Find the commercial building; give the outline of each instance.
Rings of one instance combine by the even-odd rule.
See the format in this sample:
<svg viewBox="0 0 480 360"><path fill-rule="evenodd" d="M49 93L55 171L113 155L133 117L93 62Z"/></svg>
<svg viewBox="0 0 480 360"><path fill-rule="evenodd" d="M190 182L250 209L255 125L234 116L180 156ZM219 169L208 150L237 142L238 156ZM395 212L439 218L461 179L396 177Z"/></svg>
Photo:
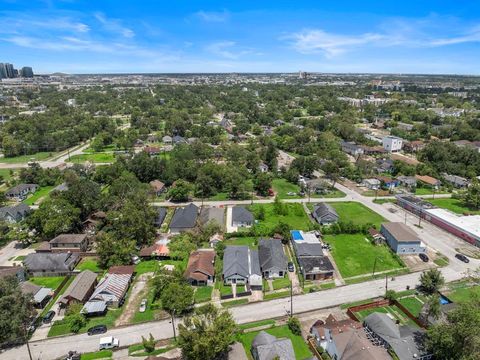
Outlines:
<svg viewBox="0 0 480 360"><path fill-rule="evenodd" d="M383 236L390 247L396 254L409 254L424 253L426 252L426 248L416 233L409 227L403 223L399 222L392 222L388 223L382 223L380 232Z"/></svg>

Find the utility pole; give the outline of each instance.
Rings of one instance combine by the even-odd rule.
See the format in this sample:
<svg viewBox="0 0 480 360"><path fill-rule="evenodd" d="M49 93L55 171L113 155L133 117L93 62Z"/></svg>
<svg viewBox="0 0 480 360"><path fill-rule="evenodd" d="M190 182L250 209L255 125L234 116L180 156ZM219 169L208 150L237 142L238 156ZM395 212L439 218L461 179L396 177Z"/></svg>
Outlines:
<svg viewBox="0 0 480 360"><path fill-rule="evenodd" d="M291 304L290 309L290 317L293 317L293 283L294 282L290 281L290 306Z"/></svg>
<svg viewBox="0 0 480 360"><path fill-rule="evenodd" d="M385 293L387 293L388 289L388 275L386 272L385 277Z"/></svg>
<svg viewBox="0 0 480 360"><path fill-rule="evenodd" d="M372 278L374 276L376 267L377 257L376 257L374 261L373 269L372 274Z"/></svg>
<svg viewBox="0 0 480 360"><path fill-rule="evenodd" d="M24 328L25 334L25 339L28 352L29 356L29 359L32 360L33 360L29 344L28 337L28 331L26 326L26 324Z"/></svg>
<svg viewBox="0 0 480 360"><path fill-rule="evenodd" d="M172 318L172 325L174 338L175 342L177 340L176 337L176 331L175 327L174 318L175 310L173 310L171 314Z"/></svg>

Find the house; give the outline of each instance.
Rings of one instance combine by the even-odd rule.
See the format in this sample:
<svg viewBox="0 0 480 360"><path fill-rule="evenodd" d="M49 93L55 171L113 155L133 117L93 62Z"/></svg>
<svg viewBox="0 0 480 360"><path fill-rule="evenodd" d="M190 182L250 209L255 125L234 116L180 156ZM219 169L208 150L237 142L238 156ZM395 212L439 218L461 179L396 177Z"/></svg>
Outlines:
<svg viewBox="0 0 480 360"><path fill-rule="evenodd" d="M394 168L394 164L392 159L377 159L375 163L375 170L379 173L387 173L392 172Z"/></svg>
<svg viewBox="0 0 480 360"><path fill-rule="evenodd" d="M62 234L49 241L51 252L83 252L87 251L88 246L89 242L88 241L87 234Z"/></svg>
<svg viewBox="0 0 480 360"><path fill-rule="evenodd" d="M438 188L441 184L440 180L437 179L427 175L415 175L416 180L422 183L435 189L439 189Z"/></svg>
<svg viewBox="0 0 480 360"><path fill-rule="evenodd" d="M413 176L408 176L400 175L402 176L398 176L397 179L399 181L400 185L402 185L410 189L412 189L416 187L417 183L417 181L415 177Z"/></svg>
<svg viewBox="0 0 480 360"><path fill-rule="evenodd" d="M223 280L226 285L235 284L247 284L254 289L261 289L262 285L262 277L259 260L258 251L250 249L248 246L226 246L224 251L223 266Z"/></svg>
<svg viewBox="0 0 480 360"><path fill-rule="evenodd" d="M274 278L283 278L287 272L287 261L281 240L269 239L260 239L258 246L258 251L259 255L260 267L263 277L267 279Z"/></svg>
<svg viewBox="0 0 480 360"><path fill-rule="evenodd" d="M219 123L221 127L225 129L228 133L231 133L233 129L233 125L234 125L232 121L231 121L225 117L223 117Z"/></svg>
<svg viewBox="0 0 480 360"><path fill-rule="evenodd" d="M379 189L381 185L381 181L375 178L370 178L368 179L364 179L362 182L362 186L363 186L370 190L377 190Z"/></svg>
<svg viewBox="0 0 480 360"><path fill-rule="evenodd" d="M171 137L167 135L163 137L162 138L162 142L165 144L171 145L173 140L172 137Z"/></svg>
<svg viewBox="0 0 480 360"><path fill-rule="evenodd" d="M380 346L391 350L395 353L399 360L410 360L414 359L423 360L427 360L432 359L433 355L429 354L424 345L425 335L425 331L408 326L399 326L385 313L374 312L366 317L363 322L364 328L373 345Z"/></svg>
<svg viewBox="0 0 480 360"><path fill-rule="evenodd" d="M264 162L260 163L258 167L258 171L262 173L265 173L269 171L269 168L267 164L263 163Z"/></svg>
<svg viewBox="0 0 480 360"><path fill-rule="evenodd" d="M411 153L417 152L421 150L425 147L425 143L422 141L417 140L417 141L406 142L404 145L404 149L409 152L413 152Z"/></svg>
<svg viewBox="0 0 480 360"><path fill-rule="evenodd" d="M403 139L393 136L390 135L388 136L383 137L382 142L383 148L388 152L397 152L401 150L403 146Z"/></svg>
<svg viewBox="0 0 480 360"><path fill-rule="evenodd" d="M320 224L322 225L331 224L336 222L339 220L339 216L335 210L330 204L324 203L320 203L316 205L315 205L313 209L312 215L315 220Z"/></svg>
<svg viewBox="0 0 480 360"><path fill-rule="evenodd" d="M84 305L81 311L81 313L85 315L87 317L96 317L103 316L106 314L108 307L107 309L107 304L105 301L101 300L94 300L90 301L89 299Z"/></svg>
<svg viewBox="0 0 480 360"><path fill-rule="evenodd" d="M165 193L166 188L164 183L158 180L154 180L149 183L151 188L152 193L156 196L160 196L164 191Z"/></svg>
<svg viewBox="0 0 480 360"><path fill-rule="evenodd" d="M5 192L5 196L9 199L18 201L22 201L26 199L28 195L28 194L36 192L36 191L39 187L39 185L35 184L20 184L16 186L11 188Z"/></svg>
<svg viewBox="0 0 480 360"><path fill-rule="evenodd" d="M376 176L376 179L380 181L382 187L388 189L388 190L392 190L396 187L399 186L400 182L396 179L386 176Z"/></svg>
<svg viewBox="0 0 480 360"><path fill-rule="evenodd" d="M175 135L172 139L173 144L175 145L186 144L188 143L186 139L181 136L177 135Z"/></svg>
<svg viewBox="0 0 480 360"><path fill-rule="evenodd" d="M31 295L33 304L34 307L40 309L44 308L45 306L50 300L53 296L54 293L52 289L40 286L27 281L20 283L20 289L23 295Z"/></svg>
<svg viewBox="0 0 480 360"><path fill-rule="evenodd" d="M426 252L426 248L416 233L408 226L401 222L390 222L388 223L382 223L380 232L383 236L390 247L396 254L411 254L424 253Z"/></svg>
<svg viewBox="0 0 480 360"><path fill-rule="evenodd" d="M319 320L311 327L310 332L314 339L317 346L323 348L330 356L330 358L340 360L392 360L385 348L384 349L373 345L368 338L360 322L349 319L337 321L334 316L330 314L325 321Z"/></svg>
<svg viewBox="0 0 480 360"><path fill-rule="evenodd" d="M224 208L212 207L202 207L199 217L199 222L201 226L204 226L210 223L214 223L220 226L220 228L222 232L225 227L225 210Z"/></svg>
<svg viewBox="0 0 480 360"><path fill-rule="evenodd" d="M99 226L106 218L106 213L102 211L97 211L89 216L82 224L83 226L83 231L89 235L93 235L96 231Z"/></svg>
<svg viewBox="0 0 480 360"><path fill-rule="evenodd" d="M73 270L80 260L80 258L77 254L69 252L63 253L31 253L24 259L23 263L29 275L34 276L61 276L70 275Z"/></svg>
<svg viewBox="0 0 480 360"><path fill-rule="evenodd" d="M385 240L384 236L374 228L372 227L368 229L368 232L370 236L374 241L377 244L384 242Z"/></svg>
<svg viewBox="0 0 480 360"><path fill-rule="evenodd" d="M153 245L142 248L139 253L139 257L144 258L156 258L156 259L169 257L169 254L168 243L164 242L158 242L154 244Z"/></svg>
<svg viewBox="0 0 480 360"><path fill-rule="evenodd" d="M444 180L456 188L465 188L469 186L470 182L465 178L455 175L450 175L446 173L442 174Z"/></svg>
<svg viewBox="0 0 480 360"><path fill-rule="evenodd" d="M157 228L162 226L167 214L167 209L163 207L157 207L156 210L156 215L154 224Z"/></svg>
<svg viewBox="0 0 480 360"><path fill-rule="evenodd" d="M147 146L142 150L145 152L149 155L151 156L155 156L159 154L160 154L161 150L159 147L153 146Z"/></svg>
<svg viewBox="0 0 480 360"><path fill-rule="evenodd" d="M192 230L196 226L198 215L198 207L191 202L188 206L181 208L176 209L169 225L170 233L180 233L186 231Z"/></svg>
<svg viewBox="0 0 480 360"><path fill-rule="evenodd" d="M53 191L62 192L64 192L68 190L69 188L68 184L65 182L64 182L60 184L53 189Z"/></svg>
<svg viewBox="0 0 480 360"><path fill-rule="evenodd" d="M26 218L26 216L32 211L28 205L21 203L11 206L5 206L0 208L0 219L5 221L9 223L16 223L21 221Z"/></svg>
<svg viewBox="0 0 480 360"><path fill-rule="evenodd" d="M253 225L254 219L253 214L243 206L234 206L232 209L232 226L235 227L249 227Z"/></svg>
<svg viewBox="0 0 480 360"><path fill-rule="evenodd" d="M118 266L110 268L105 276L101 279L90 298L88 302L97 301L105 302L106 305L110 307L119 307L122 305L133 276L134 268L133 266Z"/></svg>
<svg viewBox="0 0 480 360"><path fill-rule="evenodd" d="M296 359L292 343L289 338L276 338L275 336L271 335L264 331L260 331L252 341L251 353L254 360L294 360Z"/></svg>
<svg viewBox="0 0 480 360"><path fill-rule="evenodd" d="M25 269L21 266L0 266L0 279L7 277L12 276L16 277L19 282L21 282L25 281Z"/></svg>
<svg viewBox="0 0 480 360"><path fill-rule="evenodd" d="M74 279L70 285L63 294L62 298L60 300L60 305L66 307L74 302L84 304L89 299L92 294L97 283L97 274L89 270L85 270L76 275Z"/></svg>
<svg viewBox="0 0 480 360"><path fill-rule="evenodd" d="M334 268L328 257L323 254L322 245L315 232L305 232L297 230L291 230L291 236L292 242L295 253L300 269L299 269L306 280L323 280L332 278L334 273Z"/></svg>
<svg viewBox="0 0 480 360"><path fill-rule="evenodd" d="M212 235L209 240L210 247L214 248L216 247L218 243L222 242L224 239L223 235L218 233L216 233Z"/></svg>
<svg viewBox="0 0 480 360"><path fill-rule="evenodd" d="M343 141L341 143L341 147L342 151L355 157L359 156L364 154L364 150L362 146L360 146L353 142L349 142Z"/></svg>
<svg viewBox="0 0 480 360"><path fill-rule="evenodd" d="M191 285L195 286L199 286L212 285L214 281L215 269L214 270L215 251L208 249L200 249L191 253L189 258L187 267L184 276Z"/></svg>

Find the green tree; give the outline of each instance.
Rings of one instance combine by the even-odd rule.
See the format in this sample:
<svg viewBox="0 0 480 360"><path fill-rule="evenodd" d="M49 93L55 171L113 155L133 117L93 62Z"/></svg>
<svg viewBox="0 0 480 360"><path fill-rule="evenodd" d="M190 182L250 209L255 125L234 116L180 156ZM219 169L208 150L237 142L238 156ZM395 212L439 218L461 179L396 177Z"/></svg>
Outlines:
<svg viewBox="0 0 480 360"><path fill-rule="evenodd" d="M174 259L180 260L184 260L188 258L191 252L196 249L196 245L191 239L191 235L186 233L177 235L173 238L169 244L169 250L170 256Z"/></svg>
<svg viewBox="0 0 480 360"><path fill-rule="evenodd" d="M83 305L81 304L71 304L68 308L66 315L63 321L68 323L69 325L70 331L74 333L78 333L87 323L87 321L85 317L81 312Z"/></svg>
<svg viewBox="0 0 480 360"><path fill-rule="evenodd" d="M168 193L168 197L169 197L171 201L182 202L188 201L190 195L193 190L193 185L188 182L184 180L180 179L175 182L174 186L171 187Z"/></svg>
<svg viewBox="0 0 480 360"><path fill-rule="evenodd" d="M260 196L268 196L270 190L272 185L272 179L270 174L266 173L258 173L254 178L253 180L254 184L254 188Z"/></svg>
<svg viewBox="0 0 480 360"><path fill-rule="evenodd" d="M114 234L102 232L97 237L97 253L99 257L99 266L102 268L107 268L116 265L127 265L131 263L131 256L135 251L135 240L126 238L115 239Z"/></svg>
<svg viewBox="0 0 480 360"><path fill-rule="evenodd" d="M180 314L184 313L192 307L194 302L194 290L190 285L186 283L174 282L169 282L163 290L160 296L161 301L163 309L171 313Z"/></svg>
<svg viewBox="0 0 480 360"><path fill-rule="evenodd" d="M11 277L0 278L0 325L0 344L14 342L25 338L26 334L26 329L29 323L30 319L34 314L31 295L24 295L19 287L18 280L13 276Z"/></svg>
<svg viewBox="0 0 480 360"><path fill-rule="evenodd" d="M145 350L145 352L150 353L154 351L155 349L155 340L152 334L150 332L149 337L148 339L147 339L142 336L142 344Z"/></svg>
<svg viewBox="0 0 480 360"><path fill-rule="evenodd" d="M288 320L287 323L288 326L291 332L295 335L301 335L301 325L299 319L296 317L291 316Z"/></svg>
<svg viewBox="0 0 480 360"><path fill-rule="evenodd" d="M195 314L186 318L183 324L179 324L179 329L178 344L182 351L183 358L187 360L205 360L203 359L218 360L224 358L228 351L229 347L234 341L236 325L231 314L227 311L216 308L213 304L208 304L195 310Z"/></svg>
<svg viewBox="0 0 480 360"><path fill-rule="evenodd" d="M431 316L434 320L438 319L441 313L440 297L439 294L434 294L430 296L429 296L426 303L426 308L427 312L426 314L427 318Z"/></svg>
<svg viewBox="0 0 480 360"><path fill-rule="evenodd" d="M421 274L420 279L420 287L421 291L425 293L430 295L438 292L445 282L445 280L441 272L438 269L434 268L426 271Z"/></svg>
<svg viewBox="0 0 480 360"><path fill-rule="evenodd" d="M463 201L466 206L474 210L479 210L480 208L480 183L478 180L474 180L470 186L467 189L463 197Z"/></svg>

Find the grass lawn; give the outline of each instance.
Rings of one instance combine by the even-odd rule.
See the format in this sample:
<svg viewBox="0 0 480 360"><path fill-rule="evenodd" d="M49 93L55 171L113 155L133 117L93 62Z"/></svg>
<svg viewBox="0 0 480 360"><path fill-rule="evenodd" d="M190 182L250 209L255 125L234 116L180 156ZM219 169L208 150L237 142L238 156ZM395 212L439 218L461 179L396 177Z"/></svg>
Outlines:
<svg viewBox="0 0 480 360"><path fill-rule="evenodd" d="M35 154L21 156L4 158L6 157L4 157L0 158L0 163L26 163L32 160L39 161L45 160L52 157L56 156L58 153L52 152L39 152Z"/></svg>
<svg viewBox="0 0 480 360"><path fill-rule="evenodd" d="M235 237L224 241L225 246L226 245L244 245L248 246L253 249L257 249L258 247L258 243L257 238L253 237Z"/></svg>
<svg viewBox="0 0 480 360"><path fill-rule="evenodd" d="M269 300L281 298L288 297L290 296L290 290L286 290L288 291L282 291L273 293L268 293L264 295L264 300Z"/></svg>
<svg viewBox="0 0 480 360"><path fill-rule="evenodd" d="M159 267L159 261L155 260L151 260L143 261L143 260L135 266L135 271L137 275L138 276L145 273L150 272L155 272Z"/></svg>
<svg viewBox="0 0 480 360"><path fill-rule="evenodd" d="M70 160L67 159L67 162L79 163L83 163L89 161L89 162L98 163L110 163L114 162L115 158L115 154L111 153L93 153L91 154L82 154L74 155L70 157Z"/></svg>
<svg viewBox="0 0 480 360"><path fill-rule="evenodd" d="M289 288L290 286L290 280L287 275L287 277L283 278L276 279L272 281L273 289L276 290L284 288Z"/></svg>
<svg viewBox="0 0 480 360"><path fill-rule="evenodd" d="M136 311L132 319L131 323L140 323L154 320L159 318L160 313L162 313L161 304L160 300L157 300L154 304L153 292L153 288L151 288L148 294L147 299L147 306L145 312L142 313L138 311Z"/></svg>
<svg viewBox="0 0 480 360"><path fill-rule="evenodd" d="M113 351L111 350L102 350L102 351L87 353L81 354L81 360L87 360L106 359L111 359L113 355Z"/></svg>
<svg viewBox="0 0 480 360"><path fill-rule="evenodd" d="M54 290L58 288L58 287L66 277L34 277L27 280L37 285L52 289Z"/></svg>
<svg viewBox="0 0 480 360"><path fill-rule="evenodd" d="M480 297L480 286L468 286L468 284L462 283L458 283L453 286L452 287L452 291L447 294L447 297L454 302L464 302L472 298L475 294Z"/></svg>
<svg viewBox="0 0 480 360"><path fill-rule="evenodd" d="M54 186L44 186L46 187L41 187L33 194L22 202L28 205L33 205L39 202L48 196L48 194L56 187Z"/></svg>
<svg viewBox="0 0 480 360"><path fill-rule="evenodd" d="M257 214L261 206L265 209L265 220L258 220L258 222L255 226L259 233L265 234L269 233L281 222L288 224L290 229L305 230L310 230L311 223L306 214L301 204L295 203L282 203L288 211L287 215L277 215L274 211L274 204L255 204L250 206L250 207L254 214Z"/></svg>
<svg viewBox="0 0 480 360"><path fill-rule="evenodd" d="M224 295L230 295L234 292L232 292L232 287L229 285L224 285L222 281L220 280L216 282L215 288L220 290L220 294L223 296Z"/></svg>
<svg viewBox="0 0 480 360"><path fill-rule="evenodd" d="M359 319L361 323L366 317L372 313L377 312L384 313L388 314L388 313L392 315L394 319L399 320L401 325L409 325L418 329L418 325L409 318L401 309L394 305L391 306L377 307L363 310L355 313L355 314Z"/></svg>
<svg viewBox="0 0 480 360"><path fill-rule="evenodd" d="M248 299L246 298L242 298L238 299L224 302L221 303L222 307L228 308L231 307L247 304L248 303Z"/></svg>
<svg viewBox="0 0 480 360"><path fill-rule="evenodd" d="M15 176L15 173L19 170L17 169L0 169L0 176L3 177L3 180L6 181L10 180L12 177L12 172Z"/></svg>
<svg viewBox="0 0 480 360"><path fill-rule="evenodd" d="M448 198L439 198L435 199L428 199L427 201L441 208L443 208L451 211L458 214L463 214L467 213L472 214L480 214L480 210L476 210L470 209L462 204L462 201L458 199Z"/></svg>
<svg viewBox="0 0 480 360"><path fill-rule="evenodd" d="M274 191L280 199L297 199L302 197L297 194L300 192L300 186L289 182L285 179L274 179L272 182L272 187ZM295 195L288 195L289 191L295 193Z"/></svg>
<svg viewBox="0 0 480 360"><path fill-rule="evenodd" d="M400 304L401 304L415 316L418 317L421 311L424 304L420 299L415 296L409 296L411 297L406 297L399 299L398 300Z"/></svg>
<svg viewBox="0 0 480 360"><path fill-rule="evenodd" d="M329 203L336 211L340 217L340 221L348 222L351 221L355 224L363 224L370 223L376 225L379 230L380 224L386 221L382 216L371 210L362 204L355 202L332 202L334 203Z"/></svg>
<svg viewBox="0 0 480 360"><path fill-rule="evenodd" d="M200 303L208 301L212 300L211 299L213 288L212 286L200 286L202 287L197 287L194 295L195 301L195 303Z"/></svg>
<svg viewBox="0 0 480 360"><path fill-rule="evenodd" d="M375 258L378 258L375 270L377 272L404 267L404 264L400 262L386 245L373 245L370 241L366 240L365 234L340 234L338 235L325 235L324 240L330 244L332 248L332 254L341 274L344 278L371 273L373 269Z"/></svg>
<svg viewBox="0 0 480 360"><path fill-rule="evenodd" d="M84 270L89 270L95 272L99 272L103 271L99 268L98 263L96 258L92 257L84 257L76 267L77 268L74 269L83 271Z"/></svg>
<svg viewBox="0 0 480 360"><path fill-rule="evenodd" d="M437 194L448 194L448 191L442 190L436 190L434 191L430 188L418 187L420 188L416 188L415 195L433 195L434 193Z"/></svg>
<svg viewBox="0 0 480 360"><path fill-rule="evenodd" d="M238 328L243 330L248 329L254 328L262 326L270 325L274 325L275 324L275 320L271 319L266 319L268 320L263 320L255 322L238 325Z"/></svg>
<svg viewBox="0 0 480 360"><path fill-rule="evenodd" d="M225 192L221 192L207 199L210 201L221 201L228 200L229 198L229 194Z"/></svg>
<svg viewBox="0 0 480 360"><path fill-rule="evenodd" d="M312 353L310 351L308 346L301 336L293 334L289 329L287 325L276 327L264 330L268 333L278 338L287 338L291 339L295 354L296 359L303 360L312 357ZM252 359L251 348L253 340L258 333L259 332L251 332L238 335L240 341L243 345L246 353L249 359Z"/></svg>
<svg viewBox="0 0 480 360"><path fill-rule="evenodd" d="M99 152L111 152L117 150L115 145L113 144L109 144L111 145L104 146L102 150ZM83 151L86 153L98 153L92 147L88 147L88 148Z"/></svg>

